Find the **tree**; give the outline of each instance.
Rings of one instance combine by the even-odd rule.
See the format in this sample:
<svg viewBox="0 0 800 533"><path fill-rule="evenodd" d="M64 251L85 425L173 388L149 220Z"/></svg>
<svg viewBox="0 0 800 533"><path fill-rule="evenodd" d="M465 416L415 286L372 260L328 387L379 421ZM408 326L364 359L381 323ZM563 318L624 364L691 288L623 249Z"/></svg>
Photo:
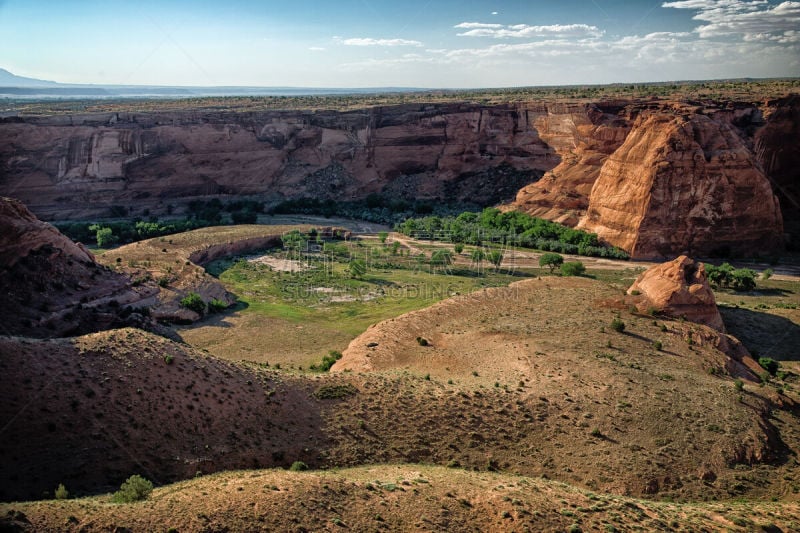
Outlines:
<svg viewBox="0 0 800 533"><path fill-rule="evenodd" d="M440 249L433 252L430 260L431 268L438 266L445 268L452 264L453 260L452 253L448 250L444 249Z"/></svg>
<svg viewBox="0 0 800 533"><path fill-rule="evenodd" d="M105 248L114 244L118 241L118 237L113 234L113 230L109 227L103 227L94 225L96 231L95 238L96 236L97 245L102 248Z"/></svg>
<svg viewBox="0 0 800 533"><path fill-rule="evenodd" d="M556 269L563 264L564 260L563 256L556 253L549 252L544 254L540 258L539 263L540 267L549 266L551 274Z"/></svg>
<svg viewBox="0 0 800 533"><path fill-rule="evenodd" d="M385 243L388 237L388 232L384 231L378 233L378 236L381 243Z"/></svg>
<svg viewBox="0 0 800 533"><path fill-rule="evenodd" d="M348 265L348 269L352 278L359 279L363 277L366 273L367 269L366 263L360 259L352 259Z"/></svg>
<svg viewBox="0 0 800 533"><path fill-rule="evenodd" d="M585 267L582 262L569 262L561 264L561 272L563 276L578 276L582 275L586 271Z"/></svg>
<svg viewBox="0 0 800 533"><path fill-rule="evenodd" d="M454 251L456 254L460 254L462 253L464 249L464 245L461 243L456 243L454 246Z"/></svg>
<svg viewBox="0 0 800 533"><path fill-rule="evenodd" d="M485 254L483 250L479 249L476 249L471 252L470 257L472 262L480 267L480 266L485 258Z"/></svg>
<svg viewBox="0 0 800 533"><path fill-rule="evenodd" d="M756 275L755 271L745 268L737 269L732 272L730 286L736 291L748 291L753 290L756 286L755 275Z"/></svg>
<svg viewBox="0 0 800 533"><path fill-rule="evenodd" d="M500 265L502 264L503 258L503 253L497 250L493 250L488 253L487 259L490 263L494 265L495 271L499 270Z"/></svg>
<svg viewBox="0 0 800 533"><path fill-rule="evenodd" d="M139 475L133 475L120 485L120 490L114 493L112 500L116 503L129 503L147 499L153 490L153 483Z"/></svg>

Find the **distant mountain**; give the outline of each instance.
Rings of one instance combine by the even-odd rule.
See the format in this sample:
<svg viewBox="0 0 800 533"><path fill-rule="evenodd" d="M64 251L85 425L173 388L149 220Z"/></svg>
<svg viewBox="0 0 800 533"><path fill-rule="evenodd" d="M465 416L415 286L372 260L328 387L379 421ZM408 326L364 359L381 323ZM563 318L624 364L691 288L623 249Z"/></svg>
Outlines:
<svg viewBox="0 0 800 533"><path fill-rule="evenodd" d="M57 87L59 84L55 82L26 77L18 76L4 69L0 68L0 87Z"/></svg>
<svg viewBox="0 0 800 533"><path fill-rule="evenodd" d="M25 98L175 98L210 96L292 96L365 94L425 91L430 89L393 87L371 88L328 88L282 87L200 86L111 85L89 84L66 84L17 76L0 67L0 97Z"/></svg>

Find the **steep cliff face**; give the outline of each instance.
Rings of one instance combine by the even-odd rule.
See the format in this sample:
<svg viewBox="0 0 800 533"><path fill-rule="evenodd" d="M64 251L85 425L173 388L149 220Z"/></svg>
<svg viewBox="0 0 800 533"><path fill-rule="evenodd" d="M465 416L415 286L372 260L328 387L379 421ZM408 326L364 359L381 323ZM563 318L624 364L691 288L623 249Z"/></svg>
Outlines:
<svg viewBox="0 0 800 533"><path fill-rule="evenodd" d="M0 123L0 193L22 199L38 215L46 219L88 218L107 215L112 206L129 207L132 215L157 214L180 208L195 198L249 196L271 203L304 196L338 201L360 199L374 192L393 198L429 198L489 205L515 200L504 206L597 232L605 241L628 250L635 257L664 257L685 252L698 255L729 251L743 254L770 253L783 247L783 218L794 242L800 241L800 99L796 96L760 104L727 102L699 105L651 100L558 103L403 105L350 111L218 113L107 114L5 119Z"/></svg>
<svg viewBox="0 0 800 533"><path fill-rule="evenodd" d="M624 143L605 161L589 196L589 208L578 226L595 233L603 240L627 250L636 258L658 258L672 255L677 252L704 255L723 253L745 254L778 250L782 247L783 229L780 208L769 182L752 153L726 117L711 117L684 109L646 112L638 117Z"/></svg>
<svg viewBox="0 0 800 533"><path fill-rule="evenodd" d="M123 115L56 117L6 121L0 125L0 192L22 199L35 213L48 219L103 215L111 205L133 206L136 210L165 211L167 204L179 205L190 199L210 195L251 195L270 201L306 196L344 200L362 198L372 192L386 192L394 197L447 199L489 204L512 199L518 189L558 163L551 147L541 139L533 122L547 110L540 105L485 107L468 105L399 106L348 112L244 113L145 115Z"/></svg>
<svg viewBox="0 0 800 533"><path fill-rule="evenodd" d="M614 102L606 102L597 105L577 106L563 106L559 110L537 118L536 125L543 140L554 148L561 161L552 171L546 173L541 180L527 185L519 191L511 207L522 210L532 215L574 226L585 213L589 203L589 194L603 164L608 156L621 145L630 130L629 109Z"/></svg>
<svg viewBox="0 0 800 533"><path fill-rule="evenodd" d="M795 250L800 250L800 96L795 95L784 99L768 102L765 108L765 125L754 133L754 146L753 150L765 173L768 177L780 202L784 218L785 229L789 237L788 245Z"/></svg>

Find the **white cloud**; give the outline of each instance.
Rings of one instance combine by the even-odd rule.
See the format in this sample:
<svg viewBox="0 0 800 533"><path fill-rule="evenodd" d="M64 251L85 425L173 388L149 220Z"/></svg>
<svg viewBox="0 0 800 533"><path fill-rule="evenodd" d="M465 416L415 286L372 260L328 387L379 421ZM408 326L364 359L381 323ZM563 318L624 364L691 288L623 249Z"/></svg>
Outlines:
<svg viewBox="0 0 800 533"><path fill-rule="evenodd" d="M493 11L492 13L491 11L491 15L495 16L499 14L497 11Z"/></svg>
<svg viewBox="0 0 800 533"><path fill-rule="evenodd" d="M505 27L501 24L493 23L465 22L464 22L454 26L454 28L465 29L499 29Z"/></svg>
<svg viewBox="0 0 800 533"><path fill-rule="evenodd" d="M308 50L313 51L325 51L326 49L325 47L313 46L312 46L308 48Z"/></svg>
<svg viewBox="0 0 800 533"><path fill-rule="evenodd" d="M469 30L456 35L468 37L487 37L499 39L512 38L530 38L554 36L573 37L601 37L604 32L594 25L580 24L529 25L525 24L506 25L469 22L465 22L455 26L455 28Z"/></svg>
<svg viewBox="0 0 800 533"><path fill-rule="evenodd" d="M741 37L745 42L770 41L781 44L797 42L797 31L800 26L800 1L785 1L775 6L770 6L766 0L745 1L741 0L680 0L662 3L662 7L667 8L697 10L692 19L705 22L693 30L702 38L729 37Z"/></svg>
<svg viewBox="0 0 800 533"><path fill-rule="evenodd" d="M385 39L363 38L349 38L347 39L341 39L340 42L345 45L350 46L381 46L385 47L406 46L422 46L421 41L401 39Z"/></svg>

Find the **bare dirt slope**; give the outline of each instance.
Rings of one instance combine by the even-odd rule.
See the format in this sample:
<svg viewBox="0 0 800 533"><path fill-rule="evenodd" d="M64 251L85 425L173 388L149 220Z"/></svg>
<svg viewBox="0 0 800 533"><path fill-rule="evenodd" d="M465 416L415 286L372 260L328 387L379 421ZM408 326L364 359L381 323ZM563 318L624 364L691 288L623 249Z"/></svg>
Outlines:
<svg viewBox="0 0 800 533"><path fill-rule="evenodd" d="M474 472L419 465L376 466L326 472L244 471L205 476L155 490L149 501L132 504L112 504L107 496L67 501L52 501L0 505L0 525L33 531L163 531L169 529L182 532L203 531L405 531L417 529L435 531L673 531L796 531L800 526L800 511L796 503L737 502L682 504L637 500L582 491L554 481L485 472Z"/></svg>
<svg viewBox="0 0 800 533"><path fill-rule="evenodd" d="M509 396L534 409L527 427L528 457L513 459L549 476L558 471L559 479L605 491L639 494L662 492L679 496L694 492L705 480L718 479L712 487L736 493L736 464L785 463L787 438L796 432L795 422L787 424L783 443L770 419L772 389L756 386L752 372L714 347L719 335L705 326L628 313L616 289L592 280L577 278L540 278L449 300L378 324L353 341L333 370L371 371L404 370L474 387L509 388ZM618 312L627 326L624 333L611 331L610 322ZM733 376L744 378L744 391L736 391ZM477 435L459 450L477 445L485 435ZM475 415L464 414L467 422ZM502 433L510 423L497 430Z"/></svg>

